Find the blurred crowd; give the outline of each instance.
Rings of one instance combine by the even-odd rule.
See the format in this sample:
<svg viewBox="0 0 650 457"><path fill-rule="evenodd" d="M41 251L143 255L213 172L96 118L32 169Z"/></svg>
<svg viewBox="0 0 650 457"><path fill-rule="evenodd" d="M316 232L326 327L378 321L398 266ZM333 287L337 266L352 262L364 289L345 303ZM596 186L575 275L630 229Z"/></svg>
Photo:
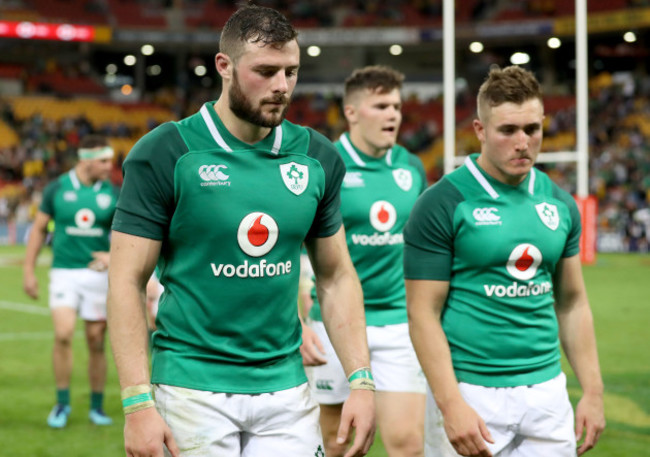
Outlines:
<svg viewBox="0 0 650 457"><path fill-rule="evenodd" d="M617 82L607 73L592 80L590 99L590 160L589 191L599 199L598 225L600 250L648 252L650 242L650 80ZM145 132L130 126L127 121L95 126L84 116L66 117L56 121L46 119L37 113L25 119L18 119L7 101L0 100L1 121L18 135L19 140L14 146L0 146L0 225L10 220L19 224L29 222L37 209L43 187L51 179L75 164L77 146L81 137L89 133L101 133L113 139L122 137L132 142ZM404 104L404 118L399 142L423 158L430 181L435 182L442 174L442 127L435 117L425 113L442 111L441 100L419 100L415 97L407 97ZM302 94L295 97L288 115L290 121L311 126L334 141L346 128L339 96L328 94ZM575 106L571 104L547 115L544 150L568 150L575 147ZM576 168L571 162L539 165L561 186L571 193L576 193ZM128 150L117 150L113 179L118 186L121 182L121 163ZM475 141L464 142L460 134L457 154L476 152L479 146ZM196 110L204 100L209 99L205 93L189 99L184 111ZM472 139L470 117L458 120L458 128L465 131L466 137ZM146 128L153 128L157 123L153 121Z"/></svg>

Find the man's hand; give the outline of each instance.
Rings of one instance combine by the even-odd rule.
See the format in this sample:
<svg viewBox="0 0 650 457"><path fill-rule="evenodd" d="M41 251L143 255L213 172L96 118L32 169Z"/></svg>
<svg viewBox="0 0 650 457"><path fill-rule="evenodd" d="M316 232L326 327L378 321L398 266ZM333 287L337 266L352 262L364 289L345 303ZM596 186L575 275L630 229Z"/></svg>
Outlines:
<svg viewBox="0 0 650 457"><path fill-rule="evenodd" d="M350 394L343 406L337 438L337 443L345 443L352 428L355 430L355 438L353 443L344 456L345 457L359 457L367 454L374 440L376 424L375 423L375 406L374 391L366 390L351 390Z"/></svg>
<svg viewBox="0 0 650 457"><path fill-rule="evenodd" d="M492 454L488 448L486 442L495 443L482 418L462 399L456 401L445 408L444 419L444 427L448 437L452 445L458 454L469 457L491 457Z"/></svg>
<svg viewBox="0 0 650 457"><path fill-rule="evenodd" d="M164 457L163 444L166 446L173 457L180 457L180 452L169 428L157 411L152 407L126 415L124 431L125 447L127 457Z"/></svg>
<svg viewBox="0 0 650 457"><path fill-rule="evenodd" d="M23 288L27 295L34 299L38 299L38 280L33 272L25 272L23 276Z"/></svg>
<svg viewBox="0 0 650 457"><path fill-rule="evenodd" d="M593 448L596 444L605 427L605 422L603 400L602 394L585 394L579 402L576 408L576 422L575 427L576 441L580 441L584 433L584 442L578 447L577 454L581 455Z"/></svg>
<svg viewBox="0 0 650 457"><path fill-rule="evenodd" d="M105 251L95 251L91 253L93 260L88 264L88 268L89 268L95 271L104 271L108 269L109 264L110 260L110 256L109 252Z"/></svg>
<svg viewBox="0 0 650 457"><path fill-rule="evenodd" d="M327 363L327 360L324 356L325 352L322 344L314 330L301 320L302 328L302 343L300 347L300 351L303 361L303 365L308 366L319 366Z"/></svg>

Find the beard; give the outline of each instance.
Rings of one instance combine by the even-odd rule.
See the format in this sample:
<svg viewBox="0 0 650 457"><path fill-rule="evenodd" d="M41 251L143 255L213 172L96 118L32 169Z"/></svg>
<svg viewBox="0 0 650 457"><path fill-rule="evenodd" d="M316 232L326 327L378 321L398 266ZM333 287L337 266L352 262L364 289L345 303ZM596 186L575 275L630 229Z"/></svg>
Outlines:
<svg viewBox="0 0 650 457"><path fill-rule="evenodd" d="M285 117L289 107L289 98L283 94L279 94L270 98L262 99L257 109L250 100L244 93L241 88L236 71L233 73L233 82L229 90L229 106L232 112L239 118L254 125L262 127L271 128L275 127L281 124ZM273 114L264 114L261 108L262 104L269 103L284 103L282 110Z"/></svg>

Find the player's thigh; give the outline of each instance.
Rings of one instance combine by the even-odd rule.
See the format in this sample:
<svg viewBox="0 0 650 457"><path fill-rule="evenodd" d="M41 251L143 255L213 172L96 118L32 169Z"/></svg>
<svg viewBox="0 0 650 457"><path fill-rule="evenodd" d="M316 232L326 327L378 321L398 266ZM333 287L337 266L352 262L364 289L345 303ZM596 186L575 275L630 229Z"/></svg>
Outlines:
<svg viewBox="0 0 650 457"><path fill-rule="evenodd" d="M461 457L455 451L448 438L444 428L444 419L441 412L436 404L430 388L427 387L425 413L424 436L424 453L425 457Z"/></svg>
<svg viewBox="0 0 650 457"><path fill-rule="evenodd" d="M206 457L235 456L240 456L240 443L243 417L239 417L247 408L245 396L209 392L164 385L154 385L154 393L157 410L170 428L180 451L181 457L198 455Z"/></svg>
<svg viewBox="0 0 650 457"><path fill-rule="evenodd" d="M459 389L464 400L478 415L482 419L492 436L494 443L485 442L488 448L495 456L512 442L516 435L516 427L519 421L519 414L512 415L511 406L513 400L511 396L511 389L484 387L460 382ZM449 440L444 427L444 418L435 401L429 387L427 387L427 397L425 419L425 457L454 457L458 456Z"/></svg>
<svg viewBox="0 0 650 457"><path fill-rule="evenodd" d="M314 398L320 404L334 405L341 404L346 400L349 395L349 385L343 368L337 356L326 332L324 324L318 321L314 321L309 324L320 340L323 346L327 363L323 365L311 367L310 380L310 384Z"/></svg>
<svg viewBox="0 0 650 457"><path fill-rule="evenodd" d="M242 457L255 457L263 455L280 455L289 457L316 456L324 456L324 449L319 421L319 408L311 394L309 387L307 383L296 387L276 392L251 396L253 416L252 424L242 436Z"/></svg>
<svg viewBox="0 0 650 457"><path fill-rule="evenodd" d="M79 273L79 292L81 298L79 310L79 316L86 321L105 321L107 316L107 308L106 304L108 289L108 273L105 271L99 272L88 269L81 269Z"/></svg>
<svg viewBox="0 0 650 457"><path fill-rule="evenodd" d="M80 298L79 285L77 281L77 275L78 269L72 269L52 268L49 273L49 306L52 311L62 308L71 309L77 314L81 302ZM69 314L64 312L63 314Z"/></svg>
<svg viewBox="0 0 650 457"><path fill-rule="evenodd" d="M388 450L394 449L403 451L410 455L421 455L423 443L425 403L425 394L408 392L394 392L376 391L377 421L383 442Z"/></svg>
<svg viewBox="0 0 650 457"><path fill-rule="evenodd" d="M546 382L522 388L524 396L521 401L525 404L526 412L518 433L522 439L510 445L508 449L504 449L503 457L520 457L524 456L537 457L546 457L550 455L560 457L572 457L576 455L576 446L573 409L566 390L566 376L562 373L556 377Z"/></svg>
<svg viewBox="0 0 650 457"><path fill-rule="evenodd" d="M328 445L336 441L338 429L340 425L340 420L343 404L337 404L331 405L325 404L320 404L320 422L323 438Z"/></svg>
<svg viewBox="0 0 650 457"><path fill-rule="evenodd" d="M410 339L407 323L392 325L367 327L367 333L371 365L377 391L418 393L424 395L426 386L426 381Z"/></svg>
<svg viewBox="0 0 650 457"><path fill-rule="evenodd" d="M72 307L59 306L51 309L51 313L55 337L55 340L61 342L70 343L74 334L77 316L76 310Z"/></svg>

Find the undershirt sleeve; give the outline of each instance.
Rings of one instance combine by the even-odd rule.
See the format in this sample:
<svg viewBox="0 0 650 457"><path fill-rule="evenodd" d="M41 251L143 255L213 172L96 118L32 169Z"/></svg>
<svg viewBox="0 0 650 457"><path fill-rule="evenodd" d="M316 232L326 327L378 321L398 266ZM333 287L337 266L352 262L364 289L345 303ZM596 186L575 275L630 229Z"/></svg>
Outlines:
<svg viewBox="0 0 650 457"><path fill-rule="evenodd" d="M123 166L124 179L112 226L113 230L151 239L162 240L164 236L174 211L175 204L174 195L174 171L176 162L188 149L181 137L174 123L165 123L143 137L137 142L125 160Z"/></svg>
<svg viewBox="0 0 650 457"><path fill-rule="evenodd" d="M456 207L463 199L462 195L448 180L444 178L435 185L427 189L417 200L404 229L404 275L406 279L421 280L434 280L449 281L451 278L454 249L454 215Z"/></svg>
<svg viewBox="0 0 650 457"><path fill-rule="evenodd" d="M309 149L309 156L314 158L320 162L325 174L325 190L323 198L319 203L313 223L306 238L319 237L319 238L332 236L338 231L342 224L342 217L340 213L340 190L345 172L345 166L338 152L333 144L325 137L321 134L311 129L309 129L311 135Z"/></svg>

